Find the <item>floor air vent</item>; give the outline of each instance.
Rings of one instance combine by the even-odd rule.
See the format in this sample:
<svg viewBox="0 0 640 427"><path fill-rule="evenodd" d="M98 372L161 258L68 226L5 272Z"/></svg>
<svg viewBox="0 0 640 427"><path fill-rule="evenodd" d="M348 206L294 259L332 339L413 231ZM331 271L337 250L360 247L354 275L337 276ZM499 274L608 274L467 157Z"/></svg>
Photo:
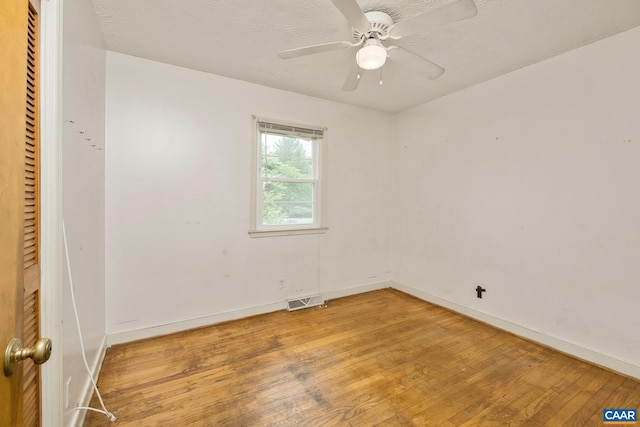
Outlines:
<svg viewBox="0 0 640 427"><path fill-rule="evenodd" d="M325 301L322 295L318 294L318 295L309 296L292 299L287 299L287 308L289 311L293 311L305 308L322 305L326 302Z"/></svg>

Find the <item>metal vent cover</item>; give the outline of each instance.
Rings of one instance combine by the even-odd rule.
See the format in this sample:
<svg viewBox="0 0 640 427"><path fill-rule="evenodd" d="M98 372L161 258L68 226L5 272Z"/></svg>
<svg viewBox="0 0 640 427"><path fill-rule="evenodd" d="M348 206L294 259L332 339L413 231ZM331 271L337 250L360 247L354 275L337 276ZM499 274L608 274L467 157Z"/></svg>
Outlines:
<svg viewBox="0 0 640 427"><path fill-rule="evenodd" d="M293 311L310 307L322 305L325 303L324 297L320 294L309 296L294 298L296 299L287 299L287 311Z"/></svg>

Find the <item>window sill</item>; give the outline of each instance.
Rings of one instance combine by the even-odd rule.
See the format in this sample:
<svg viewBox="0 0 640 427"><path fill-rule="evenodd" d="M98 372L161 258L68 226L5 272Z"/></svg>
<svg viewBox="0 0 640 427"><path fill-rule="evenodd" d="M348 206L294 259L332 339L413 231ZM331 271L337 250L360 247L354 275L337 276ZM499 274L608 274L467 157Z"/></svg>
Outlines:
<svg viewBox="0 0 640 427"><path fill-rule="evenodd" d="M323 234L328 231L328 227L316 227L312 228L303 228L289 229L267 230L252 230L248 231L251 238L273 237L284 236L300 235L315 234Z"/></svg>

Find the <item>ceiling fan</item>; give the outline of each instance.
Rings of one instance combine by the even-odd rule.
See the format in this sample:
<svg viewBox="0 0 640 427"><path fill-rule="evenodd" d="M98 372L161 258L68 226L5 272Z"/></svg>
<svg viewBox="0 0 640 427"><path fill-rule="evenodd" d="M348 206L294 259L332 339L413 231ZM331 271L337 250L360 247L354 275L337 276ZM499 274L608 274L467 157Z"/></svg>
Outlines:
<svg viewBox="0 0 640 427"><path fill-rule="evenodd" d="M435 79L444 73L444 68L412 52L396 45L385 46L382 42L398 40L407 36L475 16L478 12L474 0L457 0L434 10L422 13L408 19L395 23L387 13L380 11L370 11L365 13L355 0L331 0L351 25L353 29L353 41L341 41L308 46L279 52L279 58L287 59L329 51L355 47L359 48L356 54L356 60L343 86L343 90L350 91L357 89L360 78L360 70L375 70L380 68L385 64L387 57L426 75L430 79Z"/></svg>

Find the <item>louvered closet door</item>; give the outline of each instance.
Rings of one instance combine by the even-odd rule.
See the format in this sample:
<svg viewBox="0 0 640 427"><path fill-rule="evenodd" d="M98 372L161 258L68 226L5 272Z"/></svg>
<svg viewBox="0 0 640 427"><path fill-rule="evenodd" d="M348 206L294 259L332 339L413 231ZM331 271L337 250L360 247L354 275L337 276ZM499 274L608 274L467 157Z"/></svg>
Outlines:
<svg viewBox="0 0 640 427"><path fill-rule="evenodd" d="M40 289L39 242L39 78L38 74L39 68L39 28L38 3L31 2L29 9L28 22L27 93L26 124L25 153L25 162L24 253L24 307L23 346L28 347L34 346L39 337ZM30 358L22 362L23 376L23 399L24 427L40 426L40 378L39 367L33 363Z"/></svg>

